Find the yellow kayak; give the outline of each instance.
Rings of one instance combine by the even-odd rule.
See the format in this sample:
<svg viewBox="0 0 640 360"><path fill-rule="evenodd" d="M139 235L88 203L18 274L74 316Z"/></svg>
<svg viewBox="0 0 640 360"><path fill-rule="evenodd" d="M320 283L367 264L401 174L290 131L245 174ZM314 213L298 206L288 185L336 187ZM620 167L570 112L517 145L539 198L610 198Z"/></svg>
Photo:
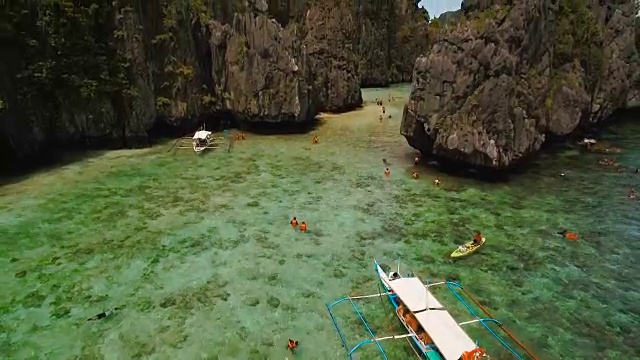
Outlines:
<svg viewBox="0 0 640 360"><path fill-rule="evenodd" d="M462 252L460 248L458 248L451 253L450 257L453 258L457 258L464 257L473 253L476 251L485 244L486 240L483 236L481 243L475 246L473 241L467 243L463 245L464 249Z"/></svg>

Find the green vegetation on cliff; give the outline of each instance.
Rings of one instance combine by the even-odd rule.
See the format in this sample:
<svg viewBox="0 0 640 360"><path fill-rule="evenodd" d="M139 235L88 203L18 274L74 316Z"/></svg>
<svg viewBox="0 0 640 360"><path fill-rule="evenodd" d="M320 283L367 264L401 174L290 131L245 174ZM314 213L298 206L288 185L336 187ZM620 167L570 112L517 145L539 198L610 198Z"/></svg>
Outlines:
<svg viewBox="0 0 640 360"><path fill-rule="evenodd" d="M552 41L554 45L553 62L553 69L556 70L567 64L577 61L585 72L587 86L590 88L594 86L602 72L605 62L605 56L602 49L603 35L602 25L597 20L595 11L583 0L561 0L557 11L555 15L557 19L555 32Z"/></svg>
<svg viewBox="0 0 640 360"><path fill-rule="evenodd" d="M80 6L74 5L73 1L61 1L44 1L26 6L15 2L6 3L0 23L5 38L11 42L11 48L6 50L8 58L4 60L4 70L16 69L16 97L8 99L9 106L15 105L26 112L26 117L46 127L41 130L55 135L57 128L55 118L66 116L68 121L75 121L73 114L101 114L105 109L99 107L105 101L126 102L136 95L129 80L129 60L118 48L118 32L112 25L115 15L110 1L89 1ZM65 109L73 109L73 113L69 113ZM85 128L78 124L80 129Z"/></svg>
<svg viewBox="0 0 640 360"><path fill-rule="evenodd" d="M545 109L552 110L556 93L562 84L576 89L582 86L576 78L576 74L583 71L586 86L589 91L593 90L601 76L605 63L605 56L602 49L603 45L603 27L597 20L595 12L588 4L581 0L561 0L558 9L554 15L557 19L556 26L552 39L553 49L552 71L549 83L550 87L545 100Z"/></svg>

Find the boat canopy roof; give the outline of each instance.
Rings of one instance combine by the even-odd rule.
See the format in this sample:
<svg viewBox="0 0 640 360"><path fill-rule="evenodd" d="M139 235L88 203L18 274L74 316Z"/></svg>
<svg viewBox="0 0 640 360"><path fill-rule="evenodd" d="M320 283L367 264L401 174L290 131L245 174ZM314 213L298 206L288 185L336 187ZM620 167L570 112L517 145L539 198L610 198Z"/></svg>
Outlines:
<svg viewBox="0 0 640 360"><path fill-rule="evenodd" d="M411 277L407 278L401 278L389 281L389 285L391 289L400 299L411 312L416 312L423 311L429 308L442 308L442 306L438 300L431 294L419 278L415 277Z"/></svg>
<svg viewBox="0 0 640 360"><path fill-rule="evenodd" d="M194 141L196 139L201 139L203 140L210 136L212 132L203 130L200 130L195 133L193 137Z"/></svg>
<svg viewBox="0 0 640 360"><path fill-rule="evenodd" d="M415 315L418 321L423 328L429 335L440 352L444 356L445 360L458 360L464 352L470 351L475 349L476 345L472 339L468 336L462 328L450 314L445 310L426 310Z"/></svg>
<svg viewBox="0 0 640 360"><path fill-rule="evenodd" d="M464 352L473 350L477 347L474 342L450 314L433 295L419 278L415 277L401 278L389 281L389 287L400 299L411 312L413 312L421 326L429 335L438 349L442 354L446 360L458 360Z"/></svg>

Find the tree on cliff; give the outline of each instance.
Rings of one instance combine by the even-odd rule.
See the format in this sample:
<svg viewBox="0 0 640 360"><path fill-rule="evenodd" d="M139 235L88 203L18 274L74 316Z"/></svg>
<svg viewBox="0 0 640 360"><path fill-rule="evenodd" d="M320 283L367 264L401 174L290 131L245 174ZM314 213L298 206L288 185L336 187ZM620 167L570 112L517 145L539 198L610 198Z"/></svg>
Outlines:
<svg viewBox="0 0 640 360"><path fill-rule="evenodd" d="M17 93L7 98L17 109L25 109L27 117L45 125L44 131L50 134L52 140L60 127L54 125L55 118L61 116L64 108L73 108L76 113L99 113L102 109L94 108L96 98L105 97L116 101L135 95L128 80L128 62L117 50L115 43L117 33L111 25L115 16L109 1L92 1L78 7L72 0L31 3L26 10L25 5L14 2L6 3L0 23L11 46L4 52L3 71L14 70ZM87 126L79 123L81 129ZM73 118L66 120L73 122Z"/></svg>
<svg viewBox="0 0 640 360"><path fill-rule="evenodd" d="M567 64L578 61L586 73L588 86L593 87L601 74L604 64L604 55L602 50L603 32L603 26L599 24L594 11L584 0L561 0L556 13L557 21L553 42L554 46L553 61L553 68L558 69Z"/></svg>

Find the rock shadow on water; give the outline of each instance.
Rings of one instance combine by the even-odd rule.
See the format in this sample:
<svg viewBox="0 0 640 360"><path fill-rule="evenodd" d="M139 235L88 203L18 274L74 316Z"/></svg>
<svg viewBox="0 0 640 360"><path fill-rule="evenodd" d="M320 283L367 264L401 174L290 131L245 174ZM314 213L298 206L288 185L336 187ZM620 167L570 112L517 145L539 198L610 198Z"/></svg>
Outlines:
<svg viewBox="0 0 640 360"><path fill-rule="evenodd" d="M306 134L318 130L323 124L325 121L318 117L314 117L313 119L302 122L274 122L267 119L258 122L252 121L248 122L238 121L238 129L252 133L262 135L296 134Z"/></svg>
<svg viewBox="0 0 640 360"><path fill-rule="evenodd" d="M427 166L435 169L449 176L460 178L469 178L492 184L503 184L509 182L517 177L524 176L534 173L544 171L540 162L540 156L545 155L550 152L558 152L565 151L568 145L564 144L562 146L555 143L549 144L544 143L540 151L519 159L516 163L503 168L495 168L487 166L473 165L463 161L433 154L426 154L418 166ZM415 155L412 153L406 155L408 161L412 162Z"/></svg>

